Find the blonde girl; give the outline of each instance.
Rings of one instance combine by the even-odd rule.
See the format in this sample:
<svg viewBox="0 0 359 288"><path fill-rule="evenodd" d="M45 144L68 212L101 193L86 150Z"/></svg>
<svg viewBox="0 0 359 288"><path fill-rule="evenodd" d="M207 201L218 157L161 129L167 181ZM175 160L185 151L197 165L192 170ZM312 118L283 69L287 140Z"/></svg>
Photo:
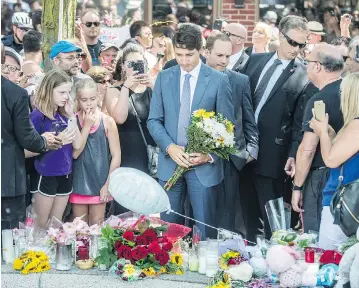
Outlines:
<svg viewBox="0 0 359 288"><path fill-rule="evenodd" d="M85 215L83 219L91 225L95 224L104 219L106 202L111 201L112 198L108 191L109 177L110 173L120 166L121 160L121 154L119 137L117 127L115 122L112 118L101 112L98 107L100 100L100 96L96 82L91 79L83 79L78 82L75 87L76 95L76 105L78 109L76 120L78 127L81 131L82 145L73 151L74 165L74 192L70 197L73 209L74 217L78 217Z"/></svg>
<svg viewBox="0 0 359 288"><path fill-rule="evenodd" d="M76 127L68 127L69 122L74 121L74 113L70 95L72 84L71 80L65 72L58 70L50 70L44 77L35 95L35 104L36 108L31 114L31 119L38 133L51 132L59 136L63 142L63 147L57 150L52 150L40 155L25 151L26 157L36 156L34 166L37 173L36 177L31 184L31 192L34 193L34 202L35 212L37 216L37 224L39 228L44 228L49 220L54 216L61 220L67 204L69 196L72 192L72 153L73 149L78 149L81 145L81 135L79 131Z"/></svg>

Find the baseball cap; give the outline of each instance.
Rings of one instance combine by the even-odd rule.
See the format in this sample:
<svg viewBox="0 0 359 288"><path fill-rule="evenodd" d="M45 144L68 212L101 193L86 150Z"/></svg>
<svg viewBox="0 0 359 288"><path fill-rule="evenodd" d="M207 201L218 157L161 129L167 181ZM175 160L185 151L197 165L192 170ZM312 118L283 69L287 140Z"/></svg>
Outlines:
<svg viewBox="0 0 359 288"><path fill-rule="evenodd" d="M102 43L100 47L99 53L100 53L107 50L111 48L115 48L118 52L120 50L119 47L114 44L109 42L104 42L106 43Z"/></svg>
<svg viewBox="0 0 359 288"><path fill-rule="evenodd" d="M78 52L82 52L82 48L79 47L70 42L66 41L59 41L53 46L50 52L50 59L52 59L56 57L59 53L63 53Z"/></svg>
<svg viewBox="0 0 359 288"><path fill-rule="evenodd" d="M5 47L5 55L7 55L13 57L17 62L20 67L22 66L22 63L23 59L20 55L20 54L16 52L13 48L6 46Z"/></svg>
<svg viewBox="0 0 359 288"><path fill-rule="evenodd" d="M309 29L311 33L321 35L325 35L324 29L322 24L316 21L309 21L308 24L308 29Z"/></svg>

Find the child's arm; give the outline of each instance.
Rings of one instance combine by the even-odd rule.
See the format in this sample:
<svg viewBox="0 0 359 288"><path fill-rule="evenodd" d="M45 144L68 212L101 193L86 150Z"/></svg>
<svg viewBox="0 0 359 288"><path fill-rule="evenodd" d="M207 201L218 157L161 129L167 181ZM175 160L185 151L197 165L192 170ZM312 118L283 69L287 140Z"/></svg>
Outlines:
<svg viewBox="0 0 359 288"><path fill-rule="evenodd" d="M84 149L86 144L89 133L92 126L95 122L95 114L90 112L83 112L84 114L84 123L81 132L79 130L77 126L77 129L75 139L73 143L73 159L77 159ZM74 144L77 141L81 142L80 143L79 147ZM75 144L78 145L78 143Z"/></svg>
<svg viewBox="0 0 359 288"><path fill-rule="evenodd" d="M112 156L109 172L109 174L106 182L100 192L100 200L103 202L107 202L107 200L109 196L108 190L109 178L110 174L116 169L120 167L121 161L121 153L120 142L117 128L116 123L113 118L104 115L105 127L107 127L108 132L107 135L109 143L111 156Z"/></svg>

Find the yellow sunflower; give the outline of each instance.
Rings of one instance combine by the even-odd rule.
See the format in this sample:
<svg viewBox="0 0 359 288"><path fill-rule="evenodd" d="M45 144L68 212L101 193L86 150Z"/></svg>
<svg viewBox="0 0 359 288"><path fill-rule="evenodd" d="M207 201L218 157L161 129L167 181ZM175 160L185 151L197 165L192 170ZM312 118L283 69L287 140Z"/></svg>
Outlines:
<svg viewBox="0 0 359 288"><path fill-rule="evenodd" d="M183 262L183 260L182 255L178 253L174 253L173 255L172 253L171 259L171 263L178 264L176 265L182 266Z"/></svg>
<svg viewBox="0 0 359 288"><path fill-rule="evenodd" d="M161 267L161 269L159 273L167 273L167 271L165 267Z"/></svg>
<svg viewBox="0 0 359 288"><path fill-rule="evenodd" d="M14 261L13 265L13 269L17 270L21 270L22 269L24 265L24 261L20 260L20 258L18 258Z"/></svg>
<svg viewBox="0 0 359 288"><path fill-rule="evenodd" d="M156 271L151 267L147 268L146 268L141 271L146 274L147 277L156 275Z"/></svg>
<svg viewBox="0 0 359 288"><path fill-rule="evenodd" d="M204 118L203 116L205 115L206 111L205 109L201 109L197 110L193 112L193 116L199 118Z"/></svg>

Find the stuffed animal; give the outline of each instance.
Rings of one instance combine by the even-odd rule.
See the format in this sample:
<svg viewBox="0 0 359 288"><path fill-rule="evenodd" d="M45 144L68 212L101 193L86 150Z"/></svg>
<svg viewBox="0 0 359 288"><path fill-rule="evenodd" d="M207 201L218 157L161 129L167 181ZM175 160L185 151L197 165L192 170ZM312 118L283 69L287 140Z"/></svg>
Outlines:
<svg viewBox="0 0 359 288"><path fill-rule="evenodd" d="M249 260L250 265L253 267L253 273L256 277L260 278L265 276L267 273L267 265L264 259L260 250L258 250L260 249L256 250L252 253L253 257Z"/></svg>
<svg viewBox="0 0 359 288"><path fill-rule="evenodd" d="M346 287L355 288L359 288L359 243L356 244L349 248L344 254L340 262L339 267L339 278L336 288L348 288ZM359 227L356 234L358 240L359 242Z"/></svg>

